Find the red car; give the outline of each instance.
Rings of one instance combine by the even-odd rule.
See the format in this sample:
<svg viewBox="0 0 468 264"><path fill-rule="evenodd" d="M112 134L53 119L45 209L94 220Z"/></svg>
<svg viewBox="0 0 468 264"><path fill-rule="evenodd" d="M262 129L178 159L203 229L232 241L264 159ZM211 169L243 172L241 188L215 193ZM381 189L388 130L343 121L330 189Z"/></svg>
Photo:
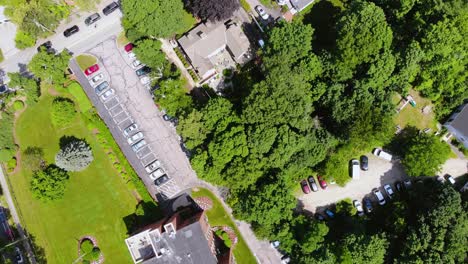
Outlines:
<svg viewBox="0 0 468 264"><path fill-rule="evenodd" d="M89 76L90 75L99 70L99 68L98 64L94 64L96 65L93 65L88 68L84 71L85 75Z"/></svg>
<svg viewBox="0 0 468 264"><path fill-rule="evenodd" d="M125 45L124 49L127 53L131 51L132 51L133 47L133 44L131 43L127 43L129 44Z"/></svg>
<svg viewBox="0 0 468 264"><path fill-rule="evenodd" d="M326 189L327 188L327 184L323 177L324 176L319 176L321 175L317 176L317 178L322 189Z"/></svg>
<svg viewBox="0 0 468 264"><path fill-rule="evenodd" d="M303 190L304 194L306 194L310 193L310 188L306 180L302 180L300 184L301 184L302 192Z"/></svg>

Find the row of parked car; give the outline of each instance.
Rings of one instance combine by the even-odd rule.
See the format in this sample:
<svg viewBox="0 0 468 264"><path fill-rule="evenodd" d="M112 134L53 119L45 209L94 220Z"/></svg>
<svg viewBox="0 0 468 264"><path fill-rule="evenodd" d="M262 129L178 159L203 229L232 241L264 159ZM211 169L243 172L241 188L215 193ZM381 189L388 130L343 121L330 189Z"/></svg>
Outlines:
<svg viewBox="0 0 468 264"><path fill-rule="evenodd" d="M352 159L350 163L350 174L353 179L358 180L360 179L360 169L364 171L365 171L369 170L368 157L364 155L362 156L361 156L359 161L356 159ZM392 161L392 155L386 152L379 148L375 148L372 153L376 156L380 158L388 161Z"/></svg>
<svg viewBox="0 0 468 264"><path fill-rule="evenodd" d="M119 4L117 2L113 2L108 5L102 10L102 13L107 16L119 8ZM101 19L101 17L99 13L94 13L85 19L85 25L89 26L95 23L99 20ZM69 37L78 32L79 32L79 27L75 25L67 29L63 33L65 37Z"/></svg>
<svg viewBox="0 0 468 264"><path fill-rule="evenodd" d="M85 74L88 78L90 85L94 88L96 93L101 99L104 102L111 98L115 94L115 90L110 87L108 82L104 80L104 73L99 71L100 69L98 63L88 68L84 71ZM147 142L145 141L143 132L139 130L138 124L134 123L123 129L123 134L127 140L127 142L135 153L139 152L142 149L147 145ZM150 178L154 181L155 185L160 186L169 181L169 178L165 172L160 161L156 159L144 168L148 174Z"/></svg>
<svg viewBox="0 0 468 264"><path fill-rule="evenodd" d="M137 59L136 55L133 51L133 47L134 47L132 43L129 43L124 46L124 50L131 63L132 68L135 69L135 74L139 77L141 84L150 89L152 79L149 76L150 71L151 73L151 68L142 63Z"/></svg>

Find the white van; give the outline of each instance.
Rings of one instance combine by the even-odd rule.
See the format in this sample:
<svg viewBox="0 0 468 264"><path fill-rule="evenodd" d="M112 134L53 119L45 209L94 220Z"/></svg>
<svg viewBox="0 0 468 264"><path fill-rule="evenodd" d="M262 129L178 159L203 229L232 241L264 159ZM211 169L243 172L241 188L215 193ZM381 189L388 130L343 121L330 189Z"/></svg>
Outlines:
<svg viewBox="0 0 468 264"><path fill-rule="evenodd" d="M354 180L359 180L360 178L360 172L359 161L355 159L354 158L351 162L351 175Z"/></svg>
<svg viewBox="0 0 468 264"><path fill-rule="evenodd" d="M373 150L373 154L377 156L378 157L379 157L388 161L391 161L392 159L392 155L388 153L387 153L382 150L378 148L376 148Z"/></svg>

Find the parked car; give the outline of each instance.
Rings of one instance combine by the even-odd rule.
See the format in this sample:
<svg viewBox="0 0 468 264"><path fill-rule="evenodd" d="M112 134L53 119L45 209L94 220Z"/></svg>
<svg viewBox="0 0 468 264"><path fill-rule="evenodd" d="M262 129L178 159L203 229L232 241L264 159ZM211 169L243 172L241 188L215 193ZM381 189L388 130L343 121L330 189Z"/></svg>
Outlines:
<svg viewBox="0 0 468 264"><path fill-rule="evenodd" d="M144 139L140 141L133 145L132 146L133 151L136 152L137 152L145 146L147 145L145 144L147 144L145 140Z"/></svg>
<svg viewBox="0 0 468 264"><path fill-rule="evenodd" d="M132 66L135 70L136 69L141 65L141 61L137 60L136 60L132 62Z"/></svg>
<svg viewBox="0 0 468 264"><path fill-rule="evenodd" d="M144 136L142 132L139 132L135 134L127 139L128 144L132 145L134 143L143 138Z"/></svg>
<svg viewBox="0 0 468 264"><path fill-rule="evenodd" d="M367 171L368 169L368 157L364 155L360 157L360 162L361 168L362 170Z"/></svg>
<svg viewBox="0 0 468 264"><path fill-rule="evenodd" d="M85 19L85 23L88 27L89 26L101 19L101 16L97 13L95 13L91 15Z"/></svg>
<svg viewBox="0 0 468 264"><path fill-rule="evenodd" d="M146 166L145 169L147 173L150 173L157 169L161 167L161 162L159 160L155 160L155 161Z"/></svg>
<svg viewBox="0 0 468 264"><path fill-rule="evenodd" d="M165 121L169 121L171 118L169 115L165 114L163 116L163 120Z"/></svg>
<svg viewBox="0 0 468 264"><path fill-rule="evenodd" d="M334 218L335 217L335 213L329 209L327 208L325 211L326 215L330 218Z"/></svg>
<svg viewBox="0 0 468 264"><path fill-rule="evenodd" d="M48 42L45 42L37 47L37 51L39 52L43 49L48 52L53 53L54 53L52 48L52 44L51 41L46 41Z"/></svg>
<svg viewBox="0 0 468 264"><path fill-rule="evenodd" d="M141 84L143 85L147 85L151 83L151 81L150 77L146 76L143 76L140 80Z"/></svg>
<svg viewBox="0 0 468 264"><path fill-rule="evenodd" d="M79 27L75 25L65 30L63 34L64 34L65 37L69 37L74 34L78 32L79 32Z"/></svg>
<svg viewBox="0 0 468 264"><path fill-rule="evenodd" d="M138 129L138 125L135 123L132 124L124 129L123 132L123 134L127 137L134 131Z"/></svg>
<svg viewBox="0 0 468 264"><path fill-rule="evenodd" d="M145 75L151 72L151 69L149 67L145 66L137 70L136 71L136 75L140 77L141 76Z"/></svg>
<svg viewBox="0 0 468 264"><path fill-rule="evenodd" d="M108 15L115 11L115 10L119 8L119 4L115 2L112 2L112 3L106 6L102 11L104 15Z"/></svg>
<svg viewBox="0 0 468 264"><path fill-rule="evenodd" d="M395 187L398 192L401 192L403 189L403 185L401 181L397 181L395 184Z"/></svg>
<svg viewBox="0 0 468 264"><path fill-rule="evenodd" d="M286 4L286 0L276 0L278 4L278 5L282 6L280 5L285 5Z"/></svg>
<svg viewBox="0 0 468 264"><path fill-rule="evenodd" d="M352 160L351 161L351 175L354 180L359 180L360 178L360 170L359 161L355 159L354 159Z"/></svg>
<svg viewBox="0 0 468 264"><path fill-rule="evenodd" d="M127 55L130 60L134 60L136 58L136 54L133 52L131 51L127 53Z"/></svg>
<svg viewBox="0 0 468 264"><path fill-rule="evenodd" d="M405 179L403 183L406 190L411 189L412 185L412 183L410 179L407 179L406 181Z"/></svg>
<svg viewBox="0 0 468 264"><path fill-rule="evenodd" d="M300 183L302 190L305 193L303 194L307 194L310 193L310 189L306 180L302 180Z"/></svg>
<svg viewBox="0 0 468 264"><path fill-rule="evenodd" d="M280 244L280 242L276 240L277 241L274 241L270 242L270 246L275 249L279 248Z"/></svg>
<svg viewBox="0 0 468 264"><path fill-rule="evenodd" d="M358 200L355 200L354 199L353 204L357 211L358 216L362 216L364 215L364 211L362 205Z"/></svg>
<svg viewBox="0 0 468 264"><path fill-rule="evenodd" d="M127 53L132 51L134 46L133 45L132 43L129 43L125 45L124 48L125 52L127 52Z"/></svg>
<svg viewBox="0 0 468 264"><path fill-rule="evenodd" d="M268 20L269 16L269 14L265 12L265 10L259 5L255 7L255 9L256 11L263 20Z"/></svg>
<svg viewBox="0 0 468 264"><path fill-rule="evenodd" d="M315 213L315 218L320 221L326 220L325 219L325 218L322 214L318 213Z"/></svg>
<svg viewBox="0 0 468 264"><path fill-rule="evenodd" d="M371 199L370 199L366 197L366 198L363 199L364 207L367 213L371 213L373 209L372 203Z"/></svg>
<svg viewBox="0 0 468 264"><path fill-rule="evenodd" d="M90 83L93 87L94 86L104 78L104 74L102 73L99 74L90 79Z"/></svg>
<svg viewBox="0 0 468 264"><path fill-rule="evenodd" d="M285 255L281 257L281 264L289 264L290 262L290 257L287 255Z"/></svg>
<svg viewBox="0 0 468 264"><path fill-rule="evenodd" d="M390 199L392 199L394 194L394 191L393 190L389 184L385 184L383 187L387 194Z"/></svg>
<svg viewBox="0 0 468 264"><path fill-rule="evenodd" d="M115 94L115 90L113 89L108 89L108 90L104 92L101 96L101 99L104 101L108 100L111 96Z"/></svg>
<svg viewBox="0 0 468 264"><path fill-rule="evenodd" d="M95 64L91 66L84 71L85 75L88 76L98 71L99 69L99 65L97 64Z"/></svg>
<svg viewBox="0 0 468 264"><path fill-rule="evenodd" d="M376 148L373 150L373 154L378 157L379 157L388 161L391 161L392 159L392 155L386 152L385 152L379 148Z"/></svg>
<svg viewBox="0 0 468 264"><path fill-rule="evenodd" d="M154 181L155 185L160 186L167 182L167 180L168 182L170 178L165 174L164 175L160 177L155 180Z"/></svg>
<svg viewBox="0 0 468 264"><path fill-rule="evenodd" d="M453 185L457 182L455 180L451 175L447 174L446 174L445 177L447 181Z"/></svg>
<svg viewBox="0 0 468 264"><path fill-rule="evenodd" d="M311 191L317 192L318 190L318 189L317 185L313 176L309 176L308 179L307 179L311 189L313 190Z"/></svg>
<svg viewBox="0 0 468 264"><path fill-rule="evenodd" d="M380 190L376 188L372 190L372 191L376 197L378 201L378 202L380 205L384 205L386 202L383 195L380 191Z"/></svg>
<svg viewBox="0 0 468 264"><path fill-rule="evenodd" d="M103 91L109 87L109 85L107 81L105 81L99 84L99 85L95 87L95 90L96 94L100 95Z"/></svg>
<svg viewBox="0 0 468 264"><path fill-rule="evenodd" d="M322 177L324 176L318 175L317 178L320 185L322 189L325 189L323 190L327 189L327 184L324 178Z"/></svg>
<svg viewBox="0 0 468 264"><path fill-rule="evenodd" d="M155 180L164 175L165 173L162 168L159 168L157 169L153 172L150 174L150 178L153 180Z"/></svg>
<svg viewBox="0 0 468 264"><path fill-rule="evenodd" d="M19 247L15 247L15 255L16 263L20 264L24 263L24 259L21 251Z"/></svg>

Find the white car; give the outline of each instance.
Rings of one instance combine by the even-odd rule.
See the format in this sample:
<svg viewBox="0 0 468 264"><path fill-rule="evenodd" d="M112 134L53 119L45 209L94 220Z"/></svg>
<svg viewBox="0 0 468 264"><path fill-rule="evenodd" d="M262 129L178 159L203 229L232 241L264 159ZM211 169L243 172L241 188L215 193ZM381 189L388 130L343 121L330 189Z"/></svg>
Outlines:
<svg viewBox="0 0 468 264"><path fill-rule="evenodd" d="M353 204L357 211L358 216L362 216L364 215L364 211L362 205L358 200L355 200L354 199Z"/></svg>
<svg viewBox="0 0 468 264"><path fill-rule="evenodd" d="M130 59L132 59L136 58L135 52L134 54L132 51L128 52L127 54Z"/></svg>
<svg viewBox="0 0 468 264"><path fill-rule="evenodd" d="M272 241L270 244L271 247L275 249L276 249L280 246L280 242L278 241Z"/></svg>
<svg viewBox="0 0 468 264"><path fill-rule="evenodd" d="M132 66L134 69L138 68L141 64L142 63L138 60L136 60L132 62Z"/></svg>
<svg viewBox="0 0 468 264"><path fill-rule="evenodd" d="M447 174L446 173L445 177L449 183L450 182L453 186L456 182L455 180L451 175Z"/></svg>
<svg viewBox="0 0 468 264"><path fill-rule="evenodd" d="M158 168L158 169L154 171L154 172L150 174L150 178L153 180L155 180L164 175L166 173L160 168Z"/></svg>
<svg viewBox="0 0 468 264"><path fill-rule="evenodd" d="M150 173L157 169L161 167L161 162L158 160L156 160L150 164L149 165L145 167L146 172L149 173Z"/></svg>
<svg viewBox="0 0 468 264"><path fill-rule="evenodd" d="M133 132L131 131L134 131L138 129L138 125L135 123L132 124L123 130L124 135L127 137Z"/></svg>
<svg viewBox="0 0 468 264"><path fill-rule="evenodd" d="M129 144L131 145L144 137L143 133L141 132L139 132L135 134L127 139L128 143Z"/></svg>
<svg viewBox="0 0 468 264"><path fill-rule="evenodd" d="M384 198L382 193L381 193L379 189L375 188L372 192L373 192L377 199L379 204L382 205L384 205L386 202Z"/></svg>
<svg viewBox="0 0 468 264"><path fill-rule="evenodd" d="M90 79L90 81L89 81L92 86L94 86L100 81L104 78L104 74L102 73L99 74Z"/></svg>
<svg viewBox="0 0 468 264"><path fill-rule="evenodd" d="M379 148L375 148L373 151L373 154L378 157L379 157L388 161L392 161L392 155L388 153L383 151L383 150Z"/></svg>
<svg viewBox="0 0 468 264"><path fill-rule="evenodd" d="M147 85L151 83L151 81L150 77L146 76L143 76L140 80L140 81L143 85Z"/></svg>
<svg viewBox="0 0 468 264"><path fill-rule="evenodd" d="M278 5L281 5L279 6L284 5L286 4L286 0L277 0Z"/></svg>
<svg viewBox="0 0 468 264"><path fill-rule="evenodd" d="M394 194L394 192L390 185L388 184L387 184L383 186L389 198L392 199Z"/></svg>
<svg viewBox="0 0 468 264"><path fill-rule="evenodd" d="M104 101L108 100L111 96L115 94L115 90L114 89L110 89L108 90L101 95L101 99Z"/></svg>
<svg viewBox="0 0 468 264"><path fill-rule="evenodd" d="M263 20L268 20L269 16L269 14L265 12L265 11L262 7L258 5L258 6L255 7L255 9L259 15Z"/></svg>
<svg viewBox="0 0 468 264"><path fill-rule="evenodd" d="M147 144L145 140L142 140L137 143L133 145L132 146L133 151L136 152L137 152L145 146L147 145L145 144Z"/></svg>

